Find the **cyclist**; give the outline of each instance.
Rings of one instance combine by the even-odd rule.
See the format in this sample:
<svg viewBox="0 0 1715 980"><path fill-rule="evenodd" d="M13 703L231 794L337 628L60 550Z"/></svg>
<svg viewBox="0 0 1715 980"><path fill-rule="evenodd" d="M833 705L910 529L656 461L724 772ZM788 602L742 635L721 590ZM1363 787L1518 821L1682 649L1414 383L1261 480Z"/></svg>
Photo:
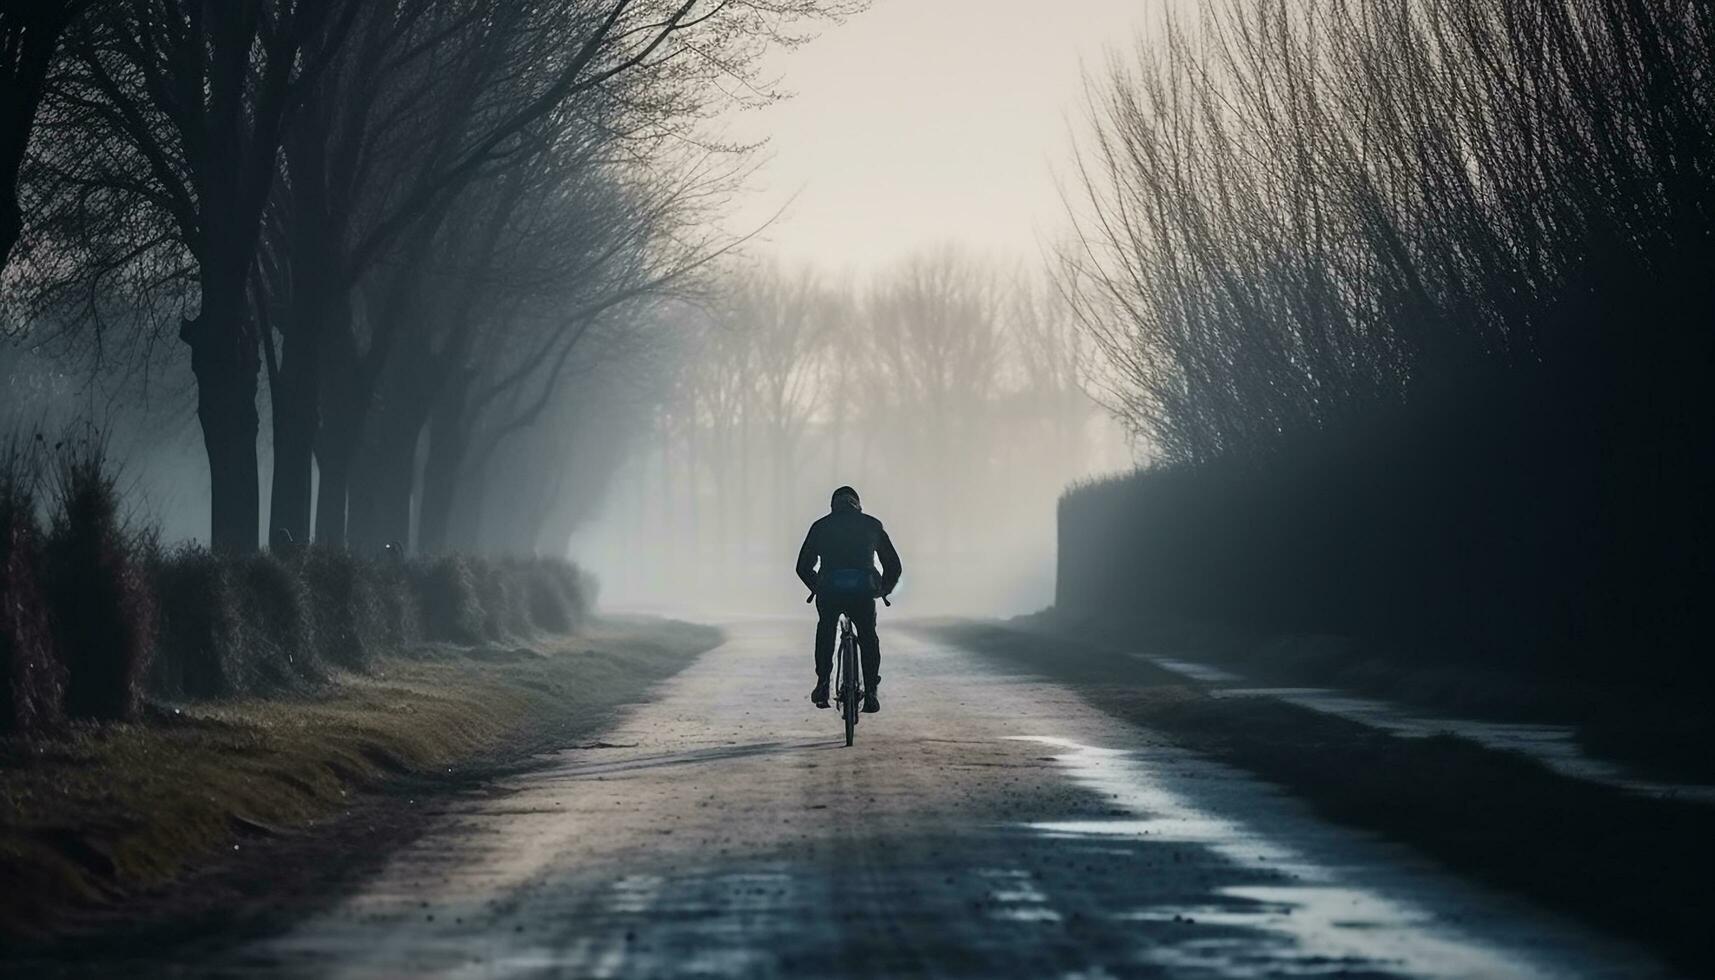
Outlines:
<svg viewBox="0 0 1715 980"><path fill-rule="evenodd" d="M890 595L902 573L901 560L880 520L863 513L858 493L848 485L833 491L829 514L812 523L797 560L796 573L815 596L819 618L815 642L815 666L817 682L810 698L818 708L829 708L829 686L838 617L842 612L851 620L859 636L866 695L862 711L872 714L880 710L878 695L880 651L876 630L876 598ZM875 559L880 558L879 578Z"/></svg>

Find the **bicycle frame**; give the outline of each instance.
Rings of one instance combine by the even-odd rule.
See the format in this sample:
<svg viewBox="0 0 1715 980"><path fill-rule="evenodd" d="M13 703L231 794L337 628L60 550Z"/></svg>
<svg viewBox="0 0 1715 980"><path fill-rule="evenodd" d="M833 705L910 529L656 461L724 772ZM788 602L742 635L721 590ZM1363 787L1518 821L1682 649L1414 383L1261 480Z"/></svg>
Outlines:
<svg viewBox="0 0 1715 980"><path fill-rule="evenodd" d="M859 644L854 623L842 612L838 619L837 631L838 635L835 666L837 671L834 689L835 700L840 703L848 747L853 745L863 697L859 658ZM806 598L806 604L815 601L816 594L813 590ZM892 604L888 596L882 595L882 602L889 608Z"/></svg>
<svg viewBox="0 0 1715 980"><path fill-rule="evenodd" d="M846 744L850 748L854 743L856 726L859 719L859 707L862 697L860 686L859 645L854 626L849 617L842 613L839 617L835 696L840 705L845 728Z"/></svg>

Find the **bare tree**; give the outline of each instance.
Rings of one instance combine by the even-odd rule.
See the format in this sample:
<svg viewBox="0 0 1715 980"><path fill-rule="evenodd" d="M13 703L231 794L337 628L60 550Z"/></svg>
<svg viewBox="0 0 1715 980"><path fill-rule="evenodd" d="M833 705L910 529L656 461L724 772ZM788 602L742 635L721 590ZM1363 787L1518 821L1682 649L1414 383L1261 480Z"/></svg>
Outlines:
<svg viewBox="0 0 1715 980"><path fill-rule="evenodd" d="M48 74L66 30L94 0L0 0L0 273L4 270L22 229L22 215L17 196L17 183L37 116L47 91Z"/></svg>
<svg viewBox="0 0 1715 980"><path fill-rule="evenodd" d="M1055 286L1037 279L1021 278L1012 290L1003 312L1010 345L1016 356L1009 358L1009 366L1019 374L1010 401L1015 408L1007 414L1009 424L1044 428L1047 446L1059 457L1055 467L1062 472L1082 472L1088 424L1096 405L1086 390L1093 352L1067 301Z"/></svg>
<svg viewBox="0 0 1715 980"><path fill-rule="evenodd" d="M520 223L490 275L491 299L462 314L436 355L435 369L415 377L432 428L423 480L422 546L434 550L445 546L454 495L461 486L486 480L488 463L505 443L550 418L565 394L562 388L603 362L632 356L625 341L633 317L653 298L676 289L708 256L703 238L668 239L694 218L680 210L696 183L679 176L663 181L647 179L634 169L626 176L554 157L546 160L540 174L548 180L524 201L530 218Z"/></svg>
<svg viewBox="0 0 1715 980"><path fill-rule="evenodd" d="M346 481L377 387L399 342L399 331L418 319L392 300L408 303L427 243L461 194L555 139L552 134L585 126L607 135L609 151L640 157L688 134L686 128L727 97L718 83L728 81L741 98L772 99L756 72L756 58L768 45L797 43L792 25L844 13L860 5L839 0L794 0L790 3L604 0L564 0L538 8L488 2L494 13L477 19L467 66L474 81L459 89L476 95L450 115L432 100L406 116L419 131L435 134L417 163L378 174L374 209L347 212L368 217L362 228L346 233L344 281L349 289L376 274L395 283L386 290L364 289L388 308L375 317L366 341L344 336L327 345L324 358L333 365L316 453L322 475L316 534L326 541L345 540ZM307 475L292 476L295 486L307 486Z"/></svg>
<svg viewBox="0 0 1715 980"><path fill-rule="evenodd" d="M856 0L559 0L541 5L479 0L400 0L379 5L346 0L124 0L56 21L53 3L6 14L8 51L29 64L52 31L71 23L61 59L50 62L48 94L21 182L35 242L23 271L8 275L9 325L54 323L86 334L98 349L117 324L137 326L146 346L171 306L190 354L213 481L212 538L221 550L248 550L256 528L257 374L266 365L275 431L275 528L300 540L309 529L312 459L321 467L320 535L331 543L345 540L348 476L386 378L402 376L394 356L423 318L424 277L447 259L442 243L474 189L492 186L572 133L597 134L613 166L640 166L673 142L697 144L699 121L730 100L766 101L775 97L755 65L769 46L801 42L798 26L858 8Z"/></svg>
<svg viewBox="0 0 1715 980"><path fill-rule="evenodd" d="M1065 291L1109 366L1106 395L1127 424L1153 444L1165 471L1091 493L1081 548L1150 554L1146 560L1099 561L1087 581L1099 595L1118 563L1182 611L1341 631L1412 628L1489 649L1501 633L1557 654L1568 637L1587 637L1592 651L1652 629L1665 650L1702 630L1684 582L1708 581L1710 545L1701 515L1715 465L1705 432L1682 421L1708 415L1706 374L1715 346L1705 322L1715 294L1707 269L1715 250L1715 74L1709 69L1715 10L1694 0L1300 0L1234 1L1092 82L1091 123L1070 203L1076 234L1063 254ZM1270 533L1215 544L1235 522ZM1444 622L1447 606L1468 610L1465 625ZM1181 575L1199 560L1222 575ZM1246 588L1221 577L1244 567Z"/></svg>
<svg viewBox="0 0 1715 980"><path fill-rule="evenodd" d="M737 598L746 582L765 582L802 527L786 516L809 511L840 481L860 485L911 549L930 603L947 608L1000 594L1046 596L1047 578L1019 572L1052 548L1054 499L1096 460L1098 415L1082 388L1091 346L1076 328L1066 304L1047 284L951 247L907 257L857 285L830 283L814 270L751 260L721 264L682 344L670 349L678 383L663 406L662 422L628 471L627 491L660 517L639 533L647 537L672 521L671 537L697 557L649 573L690 578L698 590Z"/></svg>
<svg viewBox="0 0 1715 980"><path fill-rule="evenodd" d="M301 91L336 48L357 6L350 0L246 0L215 4L135 0L104 5L69 33L54 92L55 145L42 147L47 160L37 172L50 187L43 195L72 210L59 220L115 223L93 234L127 236L134 244L112 258L114 268L155 255L181 253L192 294L177 333L189 349L212 485L210 541L218 550L243 552L258 546L257 411L258 334L247 294L264 210L270 197L282 136ZM93 280L108 269L70 269L72 277ZM127 210L154 217L152 221L128 221ZM93 216L83 209L91 199L103 205ZM141 287L173 285L176 275ZM100 291L90 289L92 312Z"/></svg>
<svg viewBox="0 0 1715 980"><path fill-rule="evenodd" d="M917 472L942 471L935 485L941 497L937 510L945 516L937 531L941 554L950 554L963 523L952 503L968 494L973 485L987 477L987 410L999 387L1005 349L995 272L970 256L945 247L909 257L872 284L866 304L866 319L882 377L871 387L895 398L888 424L907 438L914 451L913 467Z"/></svg>
<svg viewBox="0 0 1715 980"><path fill-rule="evenodd" d="M780 513L792 500L803 460L803 441L815 411L815 365L828 337L830 305L815 274L807 268L790 272L777 268L762 268L740 276L723 308L724 328L747 338L748 417L755 419L768 456L768 496L771 512ZM784 551L790 543L784 536L790 532L776 521L770 539L777 550Z"/></svg>

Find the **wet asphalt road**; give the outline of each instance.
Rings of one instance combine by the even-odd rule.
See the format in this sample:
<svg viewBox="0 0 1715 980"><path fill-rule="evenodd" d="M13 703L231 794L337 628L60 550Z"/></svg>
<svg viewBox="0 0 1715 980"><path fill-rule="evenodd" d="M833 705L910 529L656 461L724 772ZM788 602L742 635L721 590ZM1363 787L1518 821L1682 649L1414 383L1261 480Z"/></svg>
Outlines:
<svg viewBox="0 0 1715 980"><path fill-rule="evenodd" d="M884 628L884 714L863 719L855 749L844 748L836 714L808 705L810 622L777 620L733 624L729 643L705 655L595 744L564 752L485 798L460 800L352 897L287 932L190 968L193 973L335 977L1212 977L1302 975L1465 977L1665 976L1641 953L1439 872L1402 849L1322 822L1270 787L1186 753L1085 706L1069 689L1003 673L979 656Z"/></svg>

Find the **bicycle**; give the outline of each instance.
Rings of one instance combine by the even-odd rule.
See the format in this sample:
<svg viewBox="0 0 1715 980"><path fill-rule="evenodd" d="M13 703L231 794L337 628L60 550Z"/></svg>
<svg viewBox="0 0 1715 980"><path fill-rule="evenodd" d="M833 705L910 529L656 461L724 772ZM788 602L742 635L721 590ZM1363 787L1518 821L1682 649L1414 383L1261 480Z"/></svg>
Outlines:
<svg viewBox="0 0 1715 980"><path fill-rule="evenodd" d="M840 704L847 748L854 744L856 726L859 720L864 693L860 686L860 665L859 644L854 624L846 613L840 613L837 626L839 636L836 657L835 701ZM887 596L881 596L883 603L890 608L892 603ZM815 593L811 593L805 603L815 600Z"/></svg>
<svg viewBox="0 0 1715 980"><path fill-rule="evenodd" d="M858 722L863 695L859 685L859 650L855 628L849 617L842 613L839 617L839 637L836 667L835 699L840 705L845 728L846 745L850 748L854 743L856 726Z"/></svg>

